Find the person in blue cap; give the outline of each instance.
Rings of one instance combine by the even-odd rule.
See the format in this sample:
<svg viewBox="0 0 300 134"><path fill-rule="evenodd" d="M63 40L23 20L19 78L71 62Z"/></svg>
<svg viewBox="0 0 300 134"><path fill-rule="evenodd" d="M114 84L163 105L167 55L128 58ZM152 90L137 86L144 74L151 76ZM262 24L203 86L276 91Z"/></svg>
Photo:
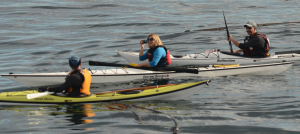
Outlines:
<svg viewBox="0 0 300 134"><path fill-rule="evenodd" d="M80 58L76 56L72 56L69 60L69 66L70 66L72 70L66 78L64 83L58 87L42 87L37 90L40 92L44 92L46 91L58 93L58 92L62 92L68 94L68 96L81 96L81 97L85 96L89 96L91 93L90 94L91 75L88 70L84 69L81 69L81 60Z"/></svg>

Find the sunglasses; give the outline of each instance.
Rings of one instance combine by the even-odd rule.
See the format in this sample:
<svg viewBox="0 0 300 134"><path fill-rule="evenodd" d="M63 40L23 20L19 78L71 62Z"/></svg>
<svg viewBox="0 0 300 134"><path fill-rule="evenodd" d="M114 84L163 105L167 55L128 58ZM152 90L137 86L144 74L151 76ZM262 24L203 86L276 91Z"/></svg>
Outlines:
<svg viewBox="0 0 300 134"><path fill-rule="evenodd" d="M151 38L146 40L150 41L153 41L155 39Z"/></svg>
<svg viewBox="0 0 300 134"><path fill-rule="evenodd" d="M252 27L246 27L246 29L252 29Z"/></svg>

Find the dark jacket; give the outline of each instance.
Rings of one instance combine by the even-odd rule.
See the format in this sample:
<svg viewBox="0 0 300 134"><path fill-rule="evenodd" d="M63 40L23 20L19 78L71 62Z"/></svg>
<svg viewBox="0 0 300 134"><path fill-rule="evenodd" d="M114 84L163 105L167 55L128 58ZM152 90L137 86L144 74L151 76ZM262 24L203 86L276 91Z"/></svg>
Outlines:
<svg viewBox="0 0 300 134"><path fill-rule="evenodd" d="M80 95L80 89L82 85L82 84L84 81L84 77L80 72L80 70L77 70L75 71L71 74L67 76L64 83L58 87L53 87L48 89L49 92L63 92L63 91L67 92L71 86L73 89L73 90L72 94L68 94L71 96L76 96Z"/></svg>
<svg viewBox="0 0 300 134"><path fill-rule="evenodd" d="M269 49L269 44L268 40L266 36L260 33L256 33L255 35L251 37L252 36L247 36L244 41L244 43L240 43L239 46L239 48L243 49L246 56L264 56L268 53Z"/></svg>

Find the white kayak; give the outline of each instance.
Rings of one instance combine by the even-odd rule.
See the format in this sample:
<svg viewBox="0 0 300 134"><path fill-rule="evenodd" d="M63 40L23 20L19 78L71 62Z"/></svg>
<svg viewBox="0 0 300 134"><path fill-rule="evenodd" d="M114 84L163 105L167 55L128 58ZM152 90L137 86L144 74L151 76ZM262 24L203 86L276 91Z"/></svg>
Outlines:
<svg viewBox="0 0 300 134"><path fill-rule="evenodd" d="M273 63L277 62L290 61L298 61L300 60L300 56L299 51L276 52L276 53L268 57L246 57L238 54L234 54L226 52L217 51L217 52L200 53L183 55L184 56L180 56L170 55L172 63L168 66L170 67L185 66L206 66L218 64L228 65L233 64L247 65L258 64ZM117 53L128 61L128 62L138 64L147 63L148 61L147 60L143 61L139 61L139 53L135 52L128 52L118 51L116 50Z"/></svg>
<svg viewBox="0 0 300 134"><path fill-rule="evenodd" d="M197 76L204 77L217 77L221 76L242 75L274 75L280 73L284 71L294 64L291 62L283 62L281 63L260 64L254 65L236 66L230 67L226 66L214 67L206 67L192 68L194 69L198 69L198 74L184 73L177 73L173 71L154 71L144 70L132 68L124 68L126 69L121 68L100 70L89 70L92 75L92 84L109 83L128 82L136 80L163 79L171 79L181 77ZM67 76L69 72L58 72L54 73L45 73L23 74L2 74L2 76L6 78L23 84L29 86L36 87L41 86L56 85L61 84L65 81L65 77Z"/></svg>

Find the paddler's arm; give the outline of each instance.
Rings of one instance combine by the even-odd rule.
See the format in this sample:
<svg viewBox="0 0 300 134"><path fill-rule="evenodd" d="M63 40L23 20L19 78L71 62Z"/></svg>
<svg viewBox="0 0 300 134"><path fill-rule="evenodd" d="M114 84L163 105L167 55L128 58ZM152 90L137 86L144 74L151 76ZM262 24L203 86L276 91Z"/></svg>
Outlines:
<svg viewBox="0 0 300 134"><path fill-rule="evenodd" d="M147 52L145 52L143 56L140 56L139 54L139 60L142 61L148 59Z"/></svg>
<svg viewBox="0 0 300 134"><path fill-rule="evenodd" d="M233 42L234 45L240 48L240 45L241 43L233 39L231 35L229 35L229 39L226 40L229 41ZM233 50L233 53L239 53L243 52L243 49L238 49L240 50Z"/></svg>
<svg viewBox="0 0 300 134"><path fill-rule="evenodd" d="M145 44L143 43L143 39L141 39L140 42L141 47L139 55L142 56L144 55L143 52Z"/></svg>
<svg viewBox="0 0 300 134"><path fill-rule="evenodd" d="M147 53L146 51L143 55L144 47L144 45L143 40L140 41L141 47L139 55L139 60L142 61L147 59Z"/></svg>
<svg viewBox="0 0 300 134"><path fill-rule="evenodd" d="M71 86L72 88L73 83L78 81L76 77L77 76L71 75L66 77L66 81L61 85L58 87L51 87L47 90L50 92L63 92L64 90L67 91Z"/></svg>
<svg viewBox="0 0 300 134"><path fill-rule="evenodd" d="M239 53L243 52L243 49L238 49L240 50L233 50L233 53Z"/></svg>
<svg viewBox="0 0 300 134"><path fill-rule="evenodd" d="M239 42L234 39L233 39L231 35L228 36L230 37L226 40L229 41L233 42L234 45L238 47L239 47L240 43L241 42Z"/></svg>
<svg viewBox="0 0 300 134"><path fill-rule="evenodd" d="M138 64L138 67L151 67L149 63L148 61L148 63Z"/></svg>

